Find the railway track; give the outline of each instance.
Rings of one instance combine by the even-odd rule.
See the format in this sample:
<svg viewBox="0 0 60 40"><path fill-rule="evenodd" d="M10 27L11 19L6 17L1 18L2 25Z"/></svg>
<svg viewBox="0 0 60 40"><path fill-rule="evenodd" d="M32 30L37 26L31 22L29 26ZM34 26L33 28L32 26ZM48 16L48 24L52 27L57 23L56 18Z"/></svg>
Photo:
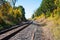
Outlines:
<svg viewBox="0 0 60 40"><path fill-rule="evenodd" d="M0 35L4 33L12 30L19 27L20 26L26 25L24 24L20 24L22 25L18 25L14 26L11 28L4 30L0 31Z"/></svg>
<svg viewBox="0 0 60 40"><path fill-rule="evenodd" d="M15 27L8 30L7 30L0 32L0 40L7 40L14 36L15 35L22 30L29 26L32 22L25 24L22 26L21 27L18 25Z"/></svg>

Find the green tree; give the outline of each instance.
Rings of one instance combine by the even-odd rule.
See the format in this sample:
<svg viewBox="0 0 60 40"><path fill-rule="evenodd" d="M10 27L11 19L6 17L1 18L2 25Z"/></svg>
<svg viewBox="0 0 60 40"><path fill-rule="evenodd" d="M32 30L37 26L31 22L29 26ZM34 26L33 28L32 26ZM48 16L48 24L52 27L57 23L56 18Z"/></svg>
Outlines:
<svg viewBox="0 0 60 40"><path fill-rule="evenodd" d="M57 9L57 7L55 3L55 0L42 0L42 2L39 8L36 10L35 15L36 16L40 16L43 12L45 15L45 17L47 13L49 15L48 11L51 12L53 12L54 9ZM54 16L54 12L53 15L51 16Z"/></svg>

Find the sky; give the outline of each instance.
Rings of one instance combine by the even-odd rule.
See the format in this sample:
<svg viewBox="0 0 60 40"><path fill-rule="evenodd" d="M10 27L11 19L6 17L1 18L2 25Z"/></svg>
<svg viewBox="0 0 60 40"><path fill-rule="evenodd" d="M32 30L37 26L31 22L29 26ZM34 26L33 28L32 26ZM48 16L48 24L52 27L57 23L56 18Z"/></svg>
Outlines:
<svg viewBox="0 0 60 40"><path fill-rule="evenodd" d="M35 11L40 5L42 1L43 0L19 0L16 2L16 6L22 5L25 9L25 16L28 20L29 17L30 19L31 17Z"/></svg>

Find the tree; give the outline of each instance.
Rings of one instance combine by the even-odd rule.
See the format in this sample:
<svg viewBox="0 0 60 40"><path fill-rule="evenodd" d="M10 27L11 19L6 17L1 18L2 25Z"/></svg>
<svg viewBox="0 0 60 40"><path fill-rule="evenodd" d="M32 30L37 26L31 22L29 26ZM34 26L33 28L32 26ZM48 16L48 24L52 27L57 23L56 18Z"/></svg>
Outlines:
<svg viewBox="0 0 60 40"><path fill-rule="evenodd" d="M6 1L4 0L0 0L0 5L4 4Z"/></svg>
<svg viewBox="0 0 60 40"><path fill-rule="evenodd" d="M41 6L41 8L42 12L46 13L49 9L51 13L52 11L53 13L53 11L56 7L55 2L54 1L56 0L43 0Z"/></svg>
<svg viewBox="0 0 60 40"><path fill-rule="evenodd" d="M34 14L33 13L32 18L34 18Z"/></svg>
<svg viewBox="0 0 60 40"><path fill-rule="evenodd" d="M50 15L52 13L54 9L57 9L57 7L55 3L55 0L42 0L42 2L39 8L36 10L35 15L36 16L40 16L43 12L46 18L46 13L47 15L49 10ZM53 15L51 16L54 16L54 12ZM51 12L51 13L50 14L50 12Z"/></svg>
<svg viewBox="0 0 60 40"><path fill-rule="evenodd" d="M5 0L11 3L10 4L14 7L15 7L15 3L19 0Z"/></svg>

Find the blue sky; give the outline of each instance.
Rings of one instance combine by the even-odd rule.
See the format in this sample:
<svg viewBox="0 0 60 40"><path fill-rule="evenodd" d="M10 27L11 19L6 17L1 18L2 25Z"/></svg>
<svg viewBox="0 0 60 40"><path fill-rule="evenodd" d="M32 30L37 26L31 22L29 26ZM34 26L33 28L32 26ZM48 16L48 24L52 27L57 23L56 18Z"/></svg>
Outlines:
<svg viewBox="0 0 60 40"><path fill-rule="evenodd" d="M25 9L26 14L25 15L26 18L31 18L31 17L34 12L40 5L42 1L43 0L19 0L16 2L16 6L22 5Z"/></svg>

